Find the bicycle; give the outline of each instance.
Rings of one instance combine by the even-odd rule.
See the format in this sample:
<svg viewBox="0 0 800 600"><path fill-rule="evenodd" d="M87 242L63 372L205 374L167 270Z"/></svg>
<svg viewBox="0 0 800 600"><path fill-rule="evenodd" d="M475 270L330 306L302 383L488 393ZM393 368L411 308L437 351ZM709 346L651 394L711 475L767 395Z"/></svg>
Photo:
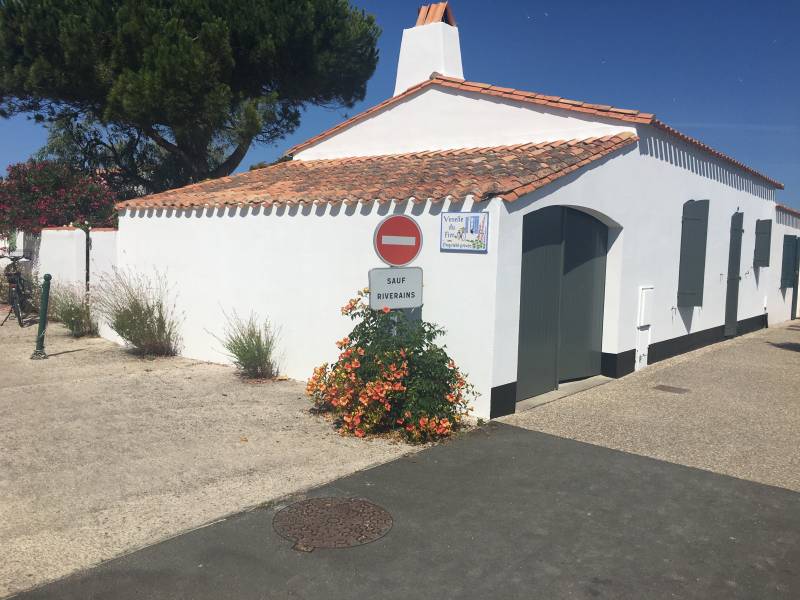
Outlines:
<svg viewBox="0 0 800 600"><path fill-rule="evenodd" d="M34 312L32 299L33 291L30 282L24 278L17 264L19 261L23 260L24 256L0 255L0 258L6 258L10 260L11 264L4 268L4 275L8 284L8 296L9 312L0 324L1 327L6 323L13 313L20 327L25 327L24 317Z"/></svg>

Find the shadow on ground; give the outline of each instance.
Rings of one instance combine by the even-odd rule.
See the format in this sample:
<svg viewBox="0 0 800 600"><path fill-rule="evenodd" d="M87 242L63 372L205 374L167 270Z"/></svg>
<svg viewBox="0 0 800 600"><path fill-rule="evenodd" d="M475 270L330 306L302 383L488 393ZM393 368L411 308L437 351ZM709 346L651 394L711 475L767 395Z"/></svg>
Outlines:
<svg viewBox="0 0 800 600"><path fill-rule="evenodd" d="M788 342L780 343L776 343L770 342L770 345L776 348L797 352L800 352L800 343Z"/></svg>
<svg viewBox="0 0 800 600"><path fill-rule="evenodd" d="M309 496L365 497L393 514L394 527L384 538L360 547L299 553L273 530L272 519L283 504L251 511L159 544L18 597L22 600L108 598L119 600L169 598L258 600L379 598L383 600L415 598L503 599L558 598L656 599L794 599L800 596L800 494L784 490L493 422L450 443L342 479L312 491Z"/></svg>

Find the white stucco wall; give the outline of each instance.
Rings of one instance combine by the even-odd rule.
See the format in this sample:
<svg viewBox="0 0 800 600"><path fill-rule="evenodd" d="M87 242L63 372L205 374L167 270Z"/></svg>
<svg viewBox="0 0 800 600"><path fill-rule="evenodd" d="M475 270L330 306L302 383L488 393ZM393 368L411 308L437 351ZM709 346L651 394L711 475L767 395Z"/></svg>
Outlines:
<svg viewBox="0 0 800 600"><path fill-rule="evenodd" d="M779 229L773 229L773 254L770 265L755 276L752 266L756 219L774 219L773 191L767 185L688 145L645 125L638 128L641 142L512 203L503 204L500 211L500 235L503 241L498 258L493 387L516 381L522 230L523 215L547 206L562 205L586 210L617 229L611 229L606 283L603 352L618 353L635 349L640 286L654 286L654 303L651 344L724 324L731 215L739 208L744 214L738 321L765 313L765 295L772 324L788 319L791 293L782 298L772 281L780 275L780 255L776 255ZM683 203L691 199L710 199L710 206L703 306L692 310L676 307Z"/></svg>
<svg viewBox="0 0 800 600"><path fill-rule="evenodd" d="M470 92L461 92L450 88L432 87L423 90L375 114L296 154L294 159L305 160L392 154L432 150L493 146L605 136L623 131L635 131L634 127L622 122L598 117L588 117L576 112L526 104Z"/></svg>
<svg viewBox="0 0 800 600"><path fill-rule="evenodd" d="M129 211L121 216L116 248L119 267L146 273L157 269L166 274L177 294L177 306L183 313L184 355L200 359L227 362L218 339L225 329L224 312L267 316L281 329L282 372L296 379L306 379L317 364L337 358L334 343L352 328L338 310L367 280L368 269L382 265L372 250L373 228L389 212L409 213L419 221L425 240L421 254L412 265L424 268L424 318L447 327L446 343L452 356L469 374L481 395L475 407L478 416L489 416L491 387L516 381L519 310L522 221L524 214L553 204L574 207L592 213L610 226L605 302L603 351L614 354L636 349L639 290L642 285L654 287L651 344L724 324L730 217L737 209L745 213L738 321L768 312L772 324L788 319L791 294L778 291L782 230L774 222L771 265L755 273L752 267L755 219L775 218L774 189L762 181L651 126L632 128L618 122L441 88L429 88L297 154L296 159L333 158L583 138L636 130L641 141L510 204L498 199L474 207L491 213L488 255L439 253L440 210L472 210L472 203L337 205L267 208ZM709 223L703 307L688 310L676 308L683 203L691 199L710 199Z"/></svg>
<svg viewBox="0 0 800 600"><path fill-rule="evenodd" d="M798 302L798 314L791 315L792 294L797 293L799 282L795 282L796 288L781 288L781 277L784 235L800 236L800 226L797 227L779 223L777 215L773 217L770 266L766 274L766 299L771 323L779 323L794 318L800 317L800 302ZM800 225L800 221L796 222Z"/></svg>
<svg viewBox="0 0 800 600"><path fill-rule="evenodd" d="M252 311L279 326L282 372L295 379L306 380L318 364L338 358L334 343L352 330L352 322L340 314L340 309L357 290L367 286L368 269L384 266L372 249L374 228L388 214L398 212L413 215L422 229L424 241L420 256L410 265L424 268L423 318L447 328L445 342L452 357L465 370L481 395L475 406L477 414L488 417L495 296L493 292L498 243L496 203L481 203L476 209L490 211L489 254L439 253L440 210L471 210L471 204L406 204L394 205L314 206L252 210L140 211L119 217L118 255L120 268L149 273L156 269L164 273L175 291L178 310L183 313L184 356L223 363L228 360L215 336L222 336L225 326L224 312L246 316Z"/></svg>
<svg viewBox="0 0 800 600"><path fill-rule="evenodd" d="M51 273L54 283L72 284L85 282L85 235L83 231L73 228L53 228L42 230L38 256L38 269L40 274ZM90 277L96 281L104 272L110 272L116 264L116 243L117 231L99 228L91 231L92 246L90 260Z"/></svg>
<svg viewBox="0 0 800 600"><path fill-rule="evenodd" d="M450 77L463 78L463 72L458 28L442 22L409 28L403 31L394 95L398 95L412 86L429 79L433 72Z"/></svg>

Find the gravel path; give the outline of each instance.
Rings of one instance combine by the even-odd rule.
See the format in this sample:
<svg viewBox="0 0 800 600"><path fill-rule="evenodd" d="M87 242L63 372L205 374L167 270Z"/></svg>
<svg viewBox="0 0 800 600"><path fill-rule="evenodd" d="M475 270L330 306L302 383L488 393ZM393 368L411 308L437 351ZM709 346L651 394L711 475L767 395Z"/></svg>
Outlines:
<svg viewBox="0 0 800 600"><path fill-rule="evenodd" d="M795 323L760 331L661 362L632 375L531 410L501 419L513 425L754 481L800 491L800 324ZM688 389L686 393L672 393L655 389L659 385Z"/></svg>
<svg viewBox="0 0 800 600"><path fill-rule="evenodd" d="M51 327L47 341L48 361L28 360L34 346L35 326L20 330L13 321L0 329L0 555L0 597L64 575L275 498L312 487L413 451L409 446L384 440L366 441L340 437L325 421L309 414L302 383L290 381L253 385L239 379L232 368L178 358L151 360L137 359L113 344L100 339L73 340L58 326Z"/></svg>

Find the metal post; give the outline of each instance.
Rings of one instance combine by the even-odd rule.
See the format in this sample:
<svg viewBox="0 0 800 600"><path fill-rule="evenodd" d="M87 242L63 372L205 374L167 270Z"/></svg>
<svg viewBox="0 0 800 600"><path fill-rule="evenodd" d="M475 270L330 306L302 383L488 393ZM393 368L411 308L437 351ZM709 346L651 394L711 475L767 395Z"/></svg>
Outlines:
<svg viewBox="0 0 800 600"><path fill-rule="evenodd" d="M48 358L45 352L45 335L47 327L48 311L51 276L50 274L45 274L41 293L39 319L38 324L38 330L35 350L30 359L38 360Z"/></svg>
<svg viewBox="0 0 800 600"><path fill-rule="evenodd" d="M92 241L90 235L90 231L88 226L84 229L85 235L85 289L87 297L90 289L90 253L92 245Z"/></svg>

